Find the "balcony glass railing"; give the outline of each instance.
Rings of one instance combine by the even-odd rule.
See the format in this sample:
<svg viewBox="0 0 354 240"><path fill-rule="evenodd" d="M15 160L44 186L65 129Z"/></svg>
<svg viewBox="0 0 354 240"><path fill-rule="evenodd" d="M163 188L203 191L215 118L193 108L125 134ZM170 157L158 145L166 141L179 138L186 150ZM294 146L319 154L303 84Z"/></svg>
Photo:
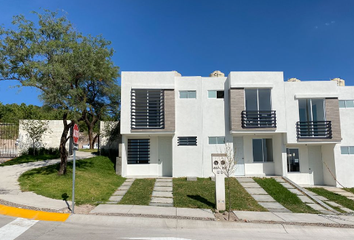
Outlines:
<svg viewBox="0 0 354 240"><path fill-rule="evenodd" d="M302 122L298 121L296 125L297 133L297 138L300 139L307 139L305 138L314 139L330 139L332 138L332 134L331 121L314 121Z"/></svg>
<svg viewBox="0 0 354 240"><path fill-rule="evenodd" d="M242 111L242 128L276 128L276 111L272 110L270 111Z"/></svg>

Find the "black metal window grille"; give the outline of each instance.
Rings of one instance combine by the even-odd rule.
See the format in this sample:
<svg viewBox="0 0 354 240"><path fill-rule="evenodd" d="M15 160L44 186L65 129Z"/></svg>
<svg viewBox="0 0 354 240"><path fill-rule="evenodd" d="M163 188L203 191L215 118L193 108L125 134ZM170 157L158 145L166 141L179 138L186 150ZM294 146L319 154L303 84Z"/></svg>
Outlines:
<svg viewBox="0 0 354 240"><path fill-rule="evenodd" d="M197 146L197 137L178 137L178 146Z"/></svg>
<svg viewBox="0 0 354 240"><path fill-rule="evenodd" d="M242 111L242 127L245 128L276 128L276 111L272 110L270 111Z"/></svg>
<svg viewBox="0 0 354 240"><path fill-rule="evenodd" d="M332 138L332 134L331 121L308 121L304 122L300 121L296 123L297 134L297 138L300 139L312 138L321 139L330 139Z"/></svg>
<svg viewBox="0 0 354 240"><path fill-rule="evenodd" d="M149 164L150 150L150 144L149 139L128 139L128 164Z"/></svg>
<svg viewBox="0 0 354 240"><path fill-rule="evenodd" d="M131 94L131 129L164 129L164 90L134 89L132 89Z"/></svg>

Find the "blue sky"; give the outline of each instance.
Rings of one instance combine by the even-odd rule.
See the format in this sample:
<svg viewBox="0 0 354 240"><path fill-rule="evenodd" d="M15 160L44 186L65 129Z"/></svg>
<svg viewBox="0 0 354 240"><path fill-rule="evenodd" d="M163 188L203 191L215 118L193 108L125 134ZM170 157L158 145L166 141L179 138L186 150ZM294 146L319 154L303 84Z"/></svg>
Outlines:
<svg viewBox="0 0 354 240"><path fill-rule="evenodd" d="M22 14L30 19L34 19L31 10L40 11L40 9L61 10L67 12L67 16L77 30L85 34L97 35L102 34L104 38L111 41L115 54L113 60L121 71L166 71L175 70L186 76L207 76L216 69L227 74L231 71L284 71L284 80L294 77L304 80L327 80L337 77L343 78L347 85L354 86L354 0L327 1L323 0L251 0L238 1L226 0L213 1L209 0L103 0L98 1L86 0L0 0L0 23L5 27L11 27L12 16ZM17 82L0 82L0 100L3 104L12 103L41 104L37 97L40 92L28 88L16 89L10 88Z"/></svg>

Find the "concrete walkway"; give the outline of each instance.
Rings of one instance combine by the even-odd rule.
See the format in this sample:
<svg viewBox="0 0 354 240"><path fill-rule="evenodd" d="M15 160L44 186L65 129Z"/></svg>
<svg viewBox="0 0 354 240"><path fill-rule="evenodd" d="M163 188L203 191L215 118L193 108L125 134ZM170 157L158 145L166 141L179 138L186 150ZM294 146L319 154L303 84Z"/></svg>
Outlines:
<svg viewBox="0 0 354 240"><path fill-rule="evenodd" d="M245 189L258 203L260 205L266 209L271 212L277 212L290 213L291 211L287 209L279 203L272 198L266 191L255 182L252 178L248 177L237 177L238 182L242 185Z"/></svg>
<svg viewBox="0 0 354 240"><path fill-rule="evenodd" d="M156 179L153 191L151 200L149 205L152 206L173 207L173 185L172 178L159 178L157 179Z"/></svg>
<svg viewBox="0 0 354 240"><path fill-rule="evenodd" d="M314 202L314 201L307 196L301 191L294 186L290 184L290 183L286 181L281 177L273 177L273 178L288 190L293 193L297 195L298 198L305 204L313 209L318 211L322 213L323 214L333 214L333 212L328 211L328 210Z"/></svg>
<svg viewBox="0 0 354 240"><path fill-rule="evenodd" d="M326 198L315 193L311 191L309 191L311 195L318 199L319 199L328 205L332 207L336 207L347 213L354 213L354 211L339 204L335 202L331 201ZM354 194L339 188L326 186L321 187L329 191L343 196L348 198L349 199L354 200ZM353 198L350 197L353 195ZM318 187L320 186L315 186ZM353 203L354 205L354 202Z"/></svg>
<svg viewBox="0 0 354 240"><path fill-rule="evenodd" d="M54 211L59 211L67 208L66 203L62 200L58 200L49 198L36 194L32 192L22 192L19 185L18 180L21 174L31 169L43 167L55 164L60 162L60 159L56 159L54 160L47 160L21 164L9 166L0 167L0 174L1 178L0 185L0 199L12 203L30 207L34 208L56 210ZM78 160L93 157L91 153L76 151L76 159ZM70 162L72 159L72 155L68 159ZM67 202L70 204L72 202Z"/></svg>
<svg viewBox="0 0 354 240"><path fill-rule="evenodd" d="M124 183L118 188L116 192L113 193L113 194L109 199L107 203L108 204L118 204L129 189L133 183L135 179L131 178L127 178Z"/></svg>

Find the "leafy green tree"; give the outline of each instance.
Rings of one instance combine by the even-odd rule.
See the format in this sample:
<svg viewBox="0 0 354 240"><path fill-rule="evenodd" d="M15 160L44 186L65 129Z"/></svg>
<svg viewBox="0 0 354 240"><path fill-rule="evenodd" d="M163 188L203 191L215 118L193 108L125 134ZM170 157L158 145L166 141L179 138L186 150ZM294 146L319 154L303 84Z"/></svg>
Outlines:
<svg viewBox="0 0 354 240"><path fill-rule="evenodd" d="M58 12L51 12L46 9L44 14L34 12L38 17L38 25L21 15L15 16L13 21L14 29L0 29L0 80L17 80L24 86L31 86L40 89L41 93L40 97L45 105L62 110L63 130L60 140L59 150L62 157L58 174L61 175L66 173L68 152L65 146L70 137L68 133L73 124L83 120L88 109L88 105L93 105L88 94L91 85L96 84L103 88L113 88L117 85L118 69L112 62L113 50L109 48L110 43L101 37L84 36L75 30L65 16L60 16Z"/></svg>

